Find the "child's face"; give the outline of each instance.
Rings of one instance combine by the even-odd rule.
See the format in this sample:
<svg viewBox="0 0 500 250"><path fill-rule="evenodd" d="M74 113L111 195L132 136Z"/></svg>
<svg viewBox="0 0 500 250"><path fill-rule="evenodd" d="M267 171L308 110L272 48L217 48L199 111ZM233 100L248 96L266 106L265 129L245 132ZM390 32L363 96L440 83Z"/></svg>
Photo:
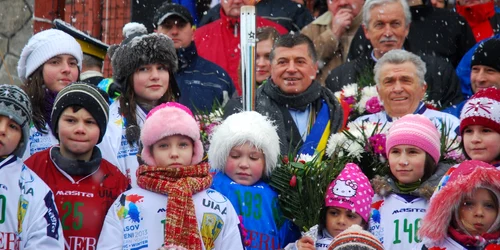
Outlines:
<svg viewBox="0 0 500 250"><path fill-rule="evenodd" d="M57 133L58 133L60 144L61 154L67 158L87 161L91 158L94 146L96 145L99 138L100 130L94 118L86 109L82 108L75 112L73 107L67 107L62 113L58 121Z"/></svg>
<svg viewBox="0 0 500 250"><path fill-rule="evenodd" d="M464 148L466 152L472 160L479 160L484 162L491 163L500 155L500 134L494 130L484 126L478 125L470 125L464 129L463 136L463 140Z"/></svg>
<svg viewBox="0 0 500 250"><path fill-rule="evenodd" d="M265 157L261 150L260 150L248 143L246 143L239 146L236 146L232 148L228 155L225 169L225 173L234 181L242 185L250 186L254 184L259 181L262 177L265 167Z"/></svg>
<svg viewBox="0 0 500 250"><path fill-rule="evenodd" d="M465 197L460 204L459 209L459 218L467 232L474 236L483 234L487 232L495 221L498 215L498 206L492 196L492 193L486 189L482 188L478 188L470 197Z"/></svg>
<svg viewBox="0 0 500 250"><path fill-rule="evenodd" d="M22 127L13 120L6 116L0 115L0 156L7 156L11 154L15 151L19 144L22 136Z"/></svg>
<svg viewBox="0 0 500 250"><path fill-rule="evenodd" d="M45 85L49 90L54 92L58 92L71 83L77 81L79 72L78 69L78 63L76 59L70 55L64 54L53 57L43 64L43 77Z"/></svg>
<svg viewBox="0 0 500 250"><path fill-rule="evenodd" d="M140 67L134 72L133 77L133 87L139 101L148 102L154 102L158 100L165 94L168 89L169 85L169 74L168 69L164 65L155 63L155 64L144 65Z"/></svg>
<svg viewBox="0 0 500 250"><path fill-rule="evenodd" d="M391 172L398 181L403 184L408 184L413 183L417 181L423 177L425 168L425 158L426 156L425 151L417 147L409 145L397 145L390 149L388 157Z"/></svg>
<svg viewBox="0 0 500 250"><path fill-rule="evenodd" d="M328 207L326 214L326 228L328 232L331 236L335 237L346 229L355 224L362 226L363 218L351 210L346 209L337 207Z"/></svg>
<svg viewBox="0 0 500 250"><path fill-rule="evenodd" d="M194 151L193 145L193 141L189 137L181 135L171 135L173 136L168 136L160 140L153 145L151 150L154 159L157 165L161 167L176 167L189 166L191 163Z"/></svg>

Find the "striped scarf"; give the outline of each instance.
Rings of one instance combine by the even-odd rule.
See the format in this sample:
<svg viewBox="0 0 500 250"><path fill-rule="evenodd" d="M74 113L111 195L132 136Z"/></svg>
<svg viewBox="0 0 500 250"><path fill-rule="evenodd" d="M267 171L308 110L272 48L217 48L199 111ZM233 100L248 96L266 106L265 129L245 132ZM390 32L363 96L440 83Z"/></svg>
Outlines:
<svg viewBox="0 0 500 250"><path fill-rule="evenodd" d="M142 165L137 169L137 182L139 187L157 193L165 194L168 196L167 209L167 216L165 226L165 234L164 245L176 245L184 247L188 249L198 250L202 250L202 240L198 231L198 227L192 195L206 189L211 186L212 181L212 177L209 173L210 167L206 162L199 165L178 167L180 168L158 167Z"/></svg>

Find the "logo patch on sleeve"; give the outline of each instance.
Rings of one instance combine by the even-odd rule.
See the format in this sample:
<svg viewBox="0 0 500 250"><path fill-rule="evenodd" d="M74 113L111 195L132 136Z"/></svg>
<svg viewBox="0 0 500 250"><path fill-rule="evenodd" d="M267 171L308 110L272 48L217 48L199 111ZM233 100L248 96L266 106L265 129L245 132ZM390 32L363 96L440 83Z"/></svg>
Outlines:
<svg viewBox="0 0 500 250"><path fill-rule="evenodd" d="M47 211L44 217L47 223L47 236L51 237L58 240L59 238L58 232L60 225L58 213L54 203L53 196L51 191L49 191L46 195L44 199L45 203L46 208L47 206Z"/></svg>

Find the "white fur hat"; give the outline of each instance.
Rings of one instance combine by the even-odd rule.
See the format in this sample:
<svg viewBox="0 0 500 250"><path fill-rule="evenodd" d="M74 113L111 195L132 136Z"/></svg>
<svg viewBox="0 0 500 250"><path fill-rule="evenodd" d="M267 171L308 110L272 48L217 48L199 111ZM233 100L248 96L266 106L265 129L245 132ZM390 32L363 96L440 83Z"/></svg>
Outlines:
<svg viewBox="0 0 500 250"><path fill-rule="evenodd" d="M17 68L19 77L23 82L39 67L51 58L58 55L67 54L71 55L76 58L80 70L81 72L83 53L80 44L70 35L60 30L54 29L49 29L40 32L31 37L23 49L21 53Z"/></svg>
<svg viewBox="0 0 500 250"><path fill-rule="evenodd" d="M224 171L229 153L234 146L238 146L248 142L263 151L266 163L265 170L265 176L269 177L276 165L280 151L279 137L276 131L276 126L266 117L254 111L245 111L230 116L219 125L215 129L210 139L210 146L208 152L209 163L213 169Z"/></svg>

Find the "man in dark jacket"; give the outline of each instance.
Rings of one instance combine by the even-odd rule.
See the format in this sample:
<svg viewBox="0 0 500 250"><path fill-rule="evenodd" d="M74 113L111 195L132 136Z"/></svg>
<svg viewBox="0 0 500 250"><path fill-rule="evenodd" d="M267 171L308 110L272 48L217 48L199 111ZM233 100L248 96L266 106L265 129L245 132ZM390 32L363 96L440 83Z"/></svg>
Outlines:
<svg viewBox="0 0 500 250"><path fill-rule="evenodd" d="M212 108L217 104L224 105L235 92L234 86L227 72L217 65L199 56L198 55L193 38L193 20L188 10L183 5L165 2L157 11L155 18L155 25L157 25L157 32L162 33L170 37L173 41L177 52L179 69L175 75L175 77L181 92L179 102L187 106L194 112L203 111L204 113L212 111Z"/></svg>
<svg viewBox="0 0 500 250"><path fill-rule="evenodd" d="M405 49L418 55L438 56L444 58L453 65L455 69L463 56L475 43L475 39L471 29L463 17L447 9L433 8L430 0L411 1L420 3L416 5L410 6L411 20L411 28L409 33L407 39L411 47L405 46ZM361 26L352 40L348 56L348 60L352 60L360 56L369 49L370 43L366 38Z"/></svg>
<svg viewBox="0 0 500 250"><path fill-rule="evenodd" d="M277 23L281 25L290 31L300 32L300 30L308 24L313 21L313 17L306 7L302 5L302 6L290 0L261 0L256 5L256 9L257 15ZM221 5L217 4L206 13L203 17L199 24L199 27L214 21L220 19L220 11Z"/></svg>
<svg viewBox="0 0 500 250"><path fill-rule="evenodd" d="M344 64L331 71L326 80L326 87L335 92L341 90L343 86L353 83L358 83L362 85L374 85L373 76L373 68L377 60L390 50L406 48L403 44L409 32L410 23L411 19L408 6L405 0L390 0L380 1L368 0L363 7L363 12L368 15L363 15L363 29L366 36L371 43L373 49L364 53L364 55L350 62ZM442 58L422 55L421 58L426 64L427 72L424 77L428 87L427 90L428 100L432 100L441 108L447 107L453 104L459 103L463 98L460 89L459 83L453 67ZM370 79L368 83L362 83L363 79Z"/></svg>
<svg viewBox="0 0 500 250"><path fill-rule="evenodd" d="M300 34L287 34L278 38L270 55L271 65L271 76L266 84L257 89L256 96L256 111L270 118L276 125L280 139L281 155L287 155L291 153L303 153L313 155L315 151L320 152L325 151L318 144L323 135L328 136L339 131L344 123L344 113L337 99L331 91L322 86L315 80L317 68L317 58L313 43L307 36ZM241 98L230 100L225 108L224 116L228 116L241 110Z"/></svg>

